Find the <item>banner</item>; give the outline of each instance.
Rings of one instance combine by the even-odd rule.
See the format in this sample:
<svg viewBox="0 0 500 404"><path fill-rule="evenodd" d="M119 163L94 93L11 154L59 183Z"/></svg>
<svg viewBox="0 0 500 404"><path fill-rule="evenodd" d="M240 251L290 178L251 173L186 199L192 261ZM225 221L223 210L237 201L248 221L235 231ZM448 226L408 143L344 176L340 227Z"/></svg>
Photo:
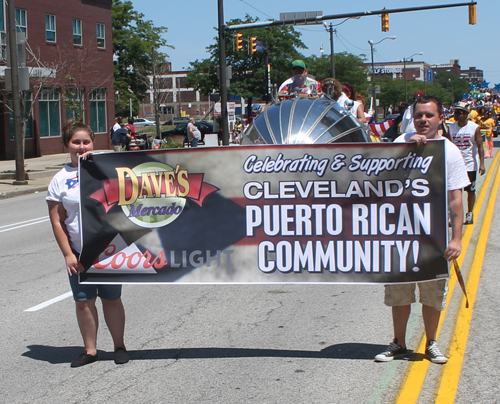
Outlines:
<svg viewBox="0 0 500 404"><path fill-rule="evenodd" d="M367 143L316 145L282 145L218 147L96 154L80 164L82 247L81 262L87 270L79 279L84 283L377 283L404 283L448 277L448 265L443 256L447 243L448 230L444 141L429 141L427 145Z"/></svg>

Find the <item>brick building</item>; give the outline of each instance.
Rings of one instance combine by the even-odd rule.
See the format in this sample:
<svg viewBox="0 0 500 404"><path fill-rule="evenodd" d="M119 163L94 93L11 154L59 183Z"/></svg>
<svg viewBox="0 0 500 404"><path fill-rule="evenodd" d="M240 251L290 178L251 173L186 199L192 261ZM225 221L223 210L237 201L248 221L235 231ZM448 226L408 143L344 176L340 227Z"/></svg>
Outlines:
<svg viewBox="0 0 500 404"><path fill-rule="evenodd" d="M478 84L482 83L484 80L484 71L475 67L469 67L469 69L467 70L462 70L461 72L461 76L465 78L465 79L469 81L469 83Z"/></svg>
<svg viewBox="0 0 500 404"><path fill-rule="evenodd" d="M204 116L210 109L211 104L208 96L203 96L193 88L186 85L187 71L171 71L171 63L168 62L161 66L161 71L157 73L158 102L160 111L161 120L169 119L173 116L180 116L184 115L195 116ZM141 105L140 116L154 116L153 76L149 74L150 87Z"/></svg>
<svg viewBox="0 0 500 404"><path fill-rule="evenodd" d="M61 140L61 129L68 119L79 117L95 131L96 137L95 148L109 148L108 128L114 123L114 95L111 0L53 0L49 1L33 0L15 0L17 31L25 34L18 35L18 43L25 35L26 61L24 66L29 73L29 91L23 91L22 96L25 101L25 115L29 115L27 123L25 146L25 158L64 152ZM13 159L15 151L12 112L2 103L0 107L0 159ZM5 90L6 48L8 29L6 0L0 0L0 31L2 46L0 57L0 95L5 103L9 102L9 93Z"/></svg>

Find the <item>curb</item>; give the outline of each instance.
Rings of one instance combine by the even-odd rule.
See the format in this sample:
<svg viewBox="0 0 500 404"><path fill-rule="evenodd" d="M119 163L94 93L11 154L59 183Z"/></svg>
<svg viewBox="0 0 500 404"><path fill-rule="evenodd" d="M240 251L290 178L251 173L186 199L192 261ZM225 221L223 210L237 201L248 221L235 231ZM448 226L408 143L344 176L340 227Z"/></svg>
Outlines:
<svg viewBox="0 0 500 404"><path fill-rule="evenodd" d="M48 188L48 185L44 185L42 186L32 187L28 189L20 189L12 191L0 192L0 200L5 199L11 198L22 195L41 192L46 192Z"/></svg>

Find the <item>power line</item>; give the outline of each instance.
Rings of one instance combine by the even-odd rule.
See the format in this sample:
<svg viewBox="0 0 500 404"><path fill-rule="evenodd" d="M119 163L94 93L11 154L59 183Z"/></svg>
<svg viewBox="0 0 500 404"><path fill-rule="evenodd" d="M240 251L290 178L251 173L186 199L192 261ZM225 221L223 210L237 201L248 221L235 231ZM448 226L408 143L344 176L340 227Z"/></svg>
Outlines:
<svg viewBox="0 0 500 404"><path fill-rule="evenodd" d="M239 0L241 1L258 12L264 15L269 18L274 20L275 19L271 16L258 9L246 1L244 0Z"/></svg>

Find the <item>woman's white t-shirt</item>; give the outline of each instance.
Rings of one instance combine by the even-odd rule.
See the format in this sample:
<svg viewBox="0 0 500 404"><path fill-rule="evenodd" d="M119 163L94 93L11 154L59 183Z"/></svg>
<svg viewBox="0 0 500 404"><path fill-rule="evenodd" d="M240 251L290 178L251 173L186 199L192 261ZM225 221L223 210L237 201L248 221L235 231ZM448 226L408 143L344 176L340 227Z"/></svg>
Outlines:
<svg viewBox="0 0 500 404"><path fill-rule="evenodd" d="M47 201L61 202L66 212L65 225L69 236L70 246L79 253L81 250L81 242L79 216L80 214L80 191L78 173L78 167L73 167L67 165L54 176L49 185L46 198Z"/></svg>

